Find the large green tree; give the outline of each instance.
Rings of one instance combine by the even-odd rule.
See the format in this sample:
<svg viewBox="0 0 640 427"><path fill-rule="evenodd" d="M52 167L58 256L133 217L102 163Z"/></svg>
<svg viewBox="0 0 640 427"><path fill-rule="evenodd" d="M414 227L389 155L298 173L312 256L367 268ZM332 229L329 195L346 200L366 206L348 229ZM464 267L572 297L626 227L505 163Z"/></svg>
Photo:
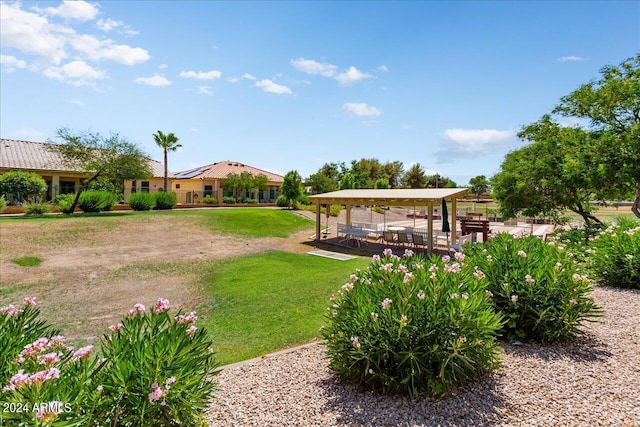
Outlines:
<svg viewBox="0 0 640 427"><path fill-rule="evenodd" d="M627 59L617 66L606 66L600 70L600 78L586 83L568 95L562 98L560 103L552 112L565 116L589 120L591 133L599 137L592 139L596 145L594 152L597 156L600 169L605 175L605 180L612 184L608 189L608 194L612 199L630 192L634 192L633 213L640 218L640 52L634 56Z"/></svg>
<svg viewBox="0 0 640 427"><path fill-rule="evenodd" d="M417 164L412 165L402 178L402 183L404 187L409 188L426 188L427 184L427 177L423 168L419 163L415 163Z"/></svg>
<svg viewBox="0 0 640 427"><path fill-rule="evenodd" d="M294 207L302 195L302 191L301 184L302 180L300 175L295 169L286 173L281 188L282 193L287 200L290 207Z"/></svg>
<svg viewBox="0 0 640 427"><path fill-rule="evenodd" d="M164 191L169 191L168 184L168 152L175 152L179 148L183 146L178 143L179 138L173 133L164 134L162 131L158 130L157 133L153 134L154 140L157 145L163 149L164 155L164 180L163 187Z"/></svg>
<svg viewBox="0 0 640 427"><path fill-rule="evenodd" d="M476 196L477 200L479 200L480 195L488 193L490 190L491 186L489 181L485 175L479 175L474 177L469 180L469 192Z"/></svg>
<svg viewBox="0 0 640 427"><path fill-rule="evenodd" d="M141 150L134 144L121 137L116 132L105 138L98 133L86 132L74 132L66 128L59 128L57 132L57 138L63 142L59 144L52 144L50 149L60 155L64 163L70 170L81 171L87 174L87 178L82 179L72 206L70 212L74 211L82 192L88 188L91 183L102 177L111 181L118 182L129 180L148 178L152 175L149 164L149 160Z"/></svg>

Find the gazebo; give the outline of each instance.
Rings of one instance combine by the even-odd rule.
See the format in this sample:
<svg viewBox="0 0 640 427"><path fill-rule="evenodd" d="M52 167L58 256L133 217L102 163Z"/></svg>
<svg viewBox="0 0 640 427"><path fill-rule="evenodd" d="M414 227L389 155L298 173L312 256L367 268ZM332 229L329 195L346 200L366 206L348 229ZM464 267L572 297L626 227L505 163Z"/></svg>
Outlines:
<svg viewBox="0 0 640 427"><path fill-rule="evenodd" d="M359 205L370 206L378 206L427 207L428 235L433 236L433 208L441 203L442 198L451 202L451 236L453 241L457 239L456 218L456 209L457 199L465 195L467 188L447 188L431 189L350 189L309 196L310 200L316 205L316 240L320 240L321 230L321 205L328 205L335 204L344 205L346 210L346 226L351 227L351 207ZM432 239L428 238L428 252L432 253L433 249Z"/></svg>

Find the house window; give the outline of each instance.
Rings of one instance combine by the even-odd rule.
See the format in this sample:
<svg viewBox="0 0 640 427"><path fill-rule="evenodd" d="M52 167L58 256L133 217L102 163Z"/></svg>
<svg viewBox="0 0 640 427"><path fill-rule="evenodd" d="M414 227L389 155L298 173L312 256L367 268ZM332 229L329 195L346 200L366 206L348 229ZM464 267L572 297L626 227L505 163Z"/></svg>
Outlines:
<svg viewBox="0 0 640 427"><path fill-rule="evenodd" d="M141 192L149 192L150 184L149 186L149 181L142 181L141 184Z"/></svg>
<svg viewBox="0 0 640 427"><path fill-rule="evenodd" d="M211 185L204 185L204 195L205 197L208 195L213 196L213 186Z"/></svg>
<svg viewBox="0 0 640 427"><path fill-rule="evenodd" d="M180 189L180 184L175 184L175 188L178 189Z"/></svg>
<svg viewBox="0 0 640 427"><path fill-rule="evenodd" d="M73 181L60 181L60 194L64 194L75 193L75 182Z"/></svg>

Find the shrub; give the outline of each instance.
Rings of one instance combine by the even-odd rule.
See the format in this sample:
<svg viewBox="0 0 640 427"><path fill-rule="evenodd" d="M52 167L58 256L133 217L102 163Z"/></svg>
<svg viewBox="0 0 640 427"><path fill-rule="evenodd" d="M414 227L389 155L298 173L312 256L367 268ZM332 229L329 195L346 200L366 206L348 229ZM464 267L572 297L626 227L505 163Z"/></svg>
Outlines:
<svg viewBox="0 0 640 427"><path fill-rule="evenodd" d="M284 195L280 195L276 200L276 205L279 207L288 207L289 205L288 199Z"/></svg>
<svg viewBox="0 0 640 427"><path fill-rule="evenodd" d="M6 205L6 201L4 197L5 196L0 196L0 213L4 210L7 204Z"/></svg>
<svg viewBox="0 0 640 427"><path fill-rule="evenodd" d="M47 185L44 179L36 173L23 171L12 171L0 174L0 194L4 194L10 197L10 201L18 200L18 203L31 200L35 197L41 195L47 191Z"/></svg>
<svg viewBox="0 0 640 427"><path fill-rule="evenodd" d="M428 262L421 256L415 256L408 250L403 258L392 255L388 248L383 258L376 254L366 271L356 271L338 294L331 297L332 302L322 334L327 341L330 368L341 378L367 389L388 392L400 392L415 397L425 392L434 396L447 392L451 387L463 384L486 373L499 364L499 351L496 336L501 326L501 316L494 312L491 301L484 290L485 282L481 275L463 264L444 262L441 258L433 257Z"/></svg>
<svg viewBox="0 0 640 427"><path fill-rule="evenodd" d="M51 212L51 205L47 203L24 203L23 206L24 212L28 215L40 215Z"/></svg>
<svg viewBox="0 0 640 427"><path fill-rule="evenodd" d="M150 193L144 192L133 193L128 199L128 203L131 208L137 211L148 211L154 207L154 197Z"/></svg>
<svg viewBox="0 0 640 427"><path fill-rule="evenodd" d="M497 310L503 313L507 321L502 332L510 340L531 340L549 342L572 338L582 333L579 328L584 321L599 315L601 311L588 295L592 289L590 281L586 276L578 274L575 263L569 254L557 248L554 242L546 243L533 236L515 238L507 233L502 233L487 242L467 246L468 263L476 266L485 273L488 280L487 287Z"/></svg>
<svg viewBox="0 0 640 427"><path fill-rule="evenodd" d="M107 360L100 377L104 392L97 411L113 425L162 426L177 425L177 421L184 425L194 425L198 421L202 422L202 414L206 408L216 384L213 378L217 367L211 341L205 329L199 329L193 324L197 318L195 312L185 315L178 312L175 317L168 314L168 300L159 299L152 310L146 311L142 304L136 304L127 317L118 324L110 326L112 333L102 338L102 356Z"/></svg>
<svg viewBox="0 0 640 427"><path fill-rule="evenodd" d="M385 212L383 208L378 206L372 208L373 211L379 214L384 214Z"/></svg>
<svg viewBox="0 0 640 427"><path fill-rule="evenodd" d="M111 210L113 206L117 201L116 195L108 191L88 190L81 193L78 203L78 207L84 212L91 213Z"/></svg>
<svg viewBox="0 0 640 427"><path fill-rule="evenodd" d="M177 198L173 193L161 191L154 194L155 209L160 210L172 209L177 203Z"/></svg>
<svg viewBox="0 0 640 427"><path fill-rule="evenodd" d="M258 204L258 200L253 198L244 198L242 202L242 203L247 204Z"/></svg>
<svg viewBox="0 0 640 427"><path fill-rule="evenodd" d="M200 203L207 204L218 204L218 200L214 198L210 195L207 195L202 199Z"/></svg>
<svg viewBox="0 0 640 427"><path fill-rule="evenodd" d="M56 196L54 201L55 205L59 211L63 213L68 214L72 213L71 208L75 199L75 194L64 194Z"/></svg>
<svg viewBox="0 0 640 427"><path fill-rule="evenodd" d="M224 196L223 199L223 203L226 204L235 204L236 202L236 198L232 196Z"/></svg>
<svg viewBox="0 0 640 427"><path fill-rule="evenodd" d="M338 217L342 209L342 206L340 205L331 205L330 208L330 216L334 217Z"/></svg>
<svg viewBox="0 0 640 427"><path fill-rule="evenodd" d="M592 247L586 250L591 253L588 265L595 279L603 285L616 287L640 289L640 224L636 221L623 219L619 219L616 224L609 227L592 239Z"/></svg>
<svg viewBox="0 0 640 427"><path fill-rule="evenodd" d="M26 257L15 258L10 261L20 266L27 267L31 267L40 265L42 261L42 259L35 257L26 256Z"/></svg>
<svg viewBox="0 0 640 427"><path fill-rule="evenodd" d="M41 320L33 298L25 298L23 308L8 306L0 309L0 402L29 410L3 412L3 420L12 420L8 425L58 425L70 426L111 425L136 426L205 425L203 415L215 386L216 362L206 330L195 327L196 314L183 315L179 311L175 317L168 315L168 300L158 299L152 311L147 313L141 304L136 304L125 319L109 327L111 332L103 337L100 350L93 356L93 346L82 347L76 351L66 345L65 338L45 322ZM44 404L46 407L37 412L33 408Z"/></svg>
<svg viewBox="0 0 640 427"><path fill-rule="evenodd" d="M301 205L311 205L312 203L307 194L303 193L304 194L301 194L298 200Z"/></svg>

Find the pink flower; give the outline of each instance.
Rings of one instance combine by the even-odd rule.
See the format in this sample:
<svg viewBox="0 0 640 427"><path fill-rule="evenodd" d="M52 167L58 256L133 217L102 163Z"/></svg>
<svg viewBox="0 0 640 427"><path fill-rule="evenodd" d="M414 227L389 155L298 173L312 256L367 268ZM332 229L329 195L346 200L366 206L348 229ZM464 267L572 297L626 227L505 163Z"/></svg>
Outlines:
<svg viewBox="0 0 640 427"><path fill-rule="evenodd" d="M144 305L140 303L136 303L133 308L136 312L144 312L146 310Z"/></svg>
<svg viewBox="0 0 640 427"><path fill-rule="evenodd" d="M516 294L515 294L511 296L511 301L515 303L518 299L518 295Z"/></svg>
<svg viewBox="0 0 640 427"><path fill-rule="evenodd" d="M152 386L152 391L148 396L149 402L152 403L156 401L161 399L165 393L163 389L159 387L157 383L153 383Z"/></svg>
<svg viewBox="0 0 640 427"><path fill-rule="evenodd" d="M104 386L101 385L97 386L96 390L99 394L100 393L103 391L103 387Z"/></svg>
<svg viewBox="0 0 640 427"><path fill-rule="evenodd" d="M24 372L21 368L10 380L9 385L4 387L2 391L12 391L20 388L25 384L26 384L29 379L29 375L24 373Z"/></svg>
<svg viewBox="0 0 640 427"><path fill-rule="evenodd" d="M575 299L571 299L570 302L571 305L577 305L577 301Z"/></svg>
<svg viewBox="0 0 640 427"><path fill-rule="evenodd" d="M196 326L192 325L186 330L186 332L188 335L192 335L196 332L197 328Z"/></svg>
<svg viewBox="0 0 640 427"><path fill-rule="evenodd" d="M438 271L439 267L436 264L432 264L429 268L428 270L433 273Z"/></svg>
<svg viewBox="0 0 640 427"><path fill-rule="evenodd" d="M450 296L451 299L456 299L460 296L456 293L452 293Z"/></svg>
<svg viewBox="0 0 640 427"><path fill-rule="evenodd" d="M165 386L167 386L176 382L176 377L169 377L171 378L167 378L165 382Z"/></svg>
<svg viewBox="0 0 640 427"><path fill-rule="evenodd" d="M519 250L517 254L519 256L526 259L527 255L524 251L520 250Z"/></svg>
<svg viewBox="0 0 640 427"><path fill-rule="evenodd" d="M156 314L160 314L168 310L169 306L169 302L168 300L163 298L159 298L156 302L154 306L154 311Z"/></svg>
<svg viewBox="0 0 640 427"><path fill-rule="evenodd" d="M532 276L527 274L525 277L525 281L528 283L534 283L535 281L536 280L532 278Z"/></svg>
<svg viewBox="0 0 640 427"><path fill-rule="evenodd" d="M385 250L384 248L383 255L385 256L389 256L393 254L393 253L392 249L388 248L386 248Z"/></svg>
<svg viewBox="0 0 640 427"><path fill-rule="evenodd" d="M474 276L478 278L484 278L485 276L485 274L480 270L476 269L474 272Z"/></svg>
<svg viewBox="0 0 640 427"><path fill-rule="evenodd" d="M93 349L93 345L89 345L81 348L74 353L74 359L76 360L80 360L85 358L90 355Z"/></svg>
<svg viewBox="0 0 640 427"><path fill-rule="evenodd" d="M22 312L23 314L23 310L19 309L12 305L7 305L9 306L0 307L0 314L5 314L9 317L18 317Z"/></svg>
<svg viewBox="0 0 640 427"><path fill-rule="evenodd" d="M378 262L379 262L381 258L380 257L378 254L375 254L374 256L373 254L372 261L377 263Z"/></svg>
<svg viewBox="0 0 640 427"><path fill-rule="evenodd" d="M38 363L43 365L50 366L60 361L60 359L59 354L55 352L51 352L43 355L38 356L37 361L38 359Z"/></svg>
<svg viewBox="0 0 640 427"><path fill-rule="evenodd" d="M350 277L350 281L353 282L357 282L358 280L358 276L354 274L351 274Z"/></svg>
<svg viewBox="0 0 640 427"><path fill-rule="evenodd" d="M352 346L356 348L360 348L361 346L361 345L357 336L352 336L351 339Z"/></svg>
<svg viewBox="0 0 640 427"><path fill-rule="evenodd" d="M423 290L419 290L418 294L417 295L418 298L422 300L425 298L425 294Z"/></svg>
<svg viewBox="0 0 640 427"><path fill-rule="evenodd" d="M381 304L383 309L387 309L392 302L392 300L388 298L385 298Z"/></svg>
<svg viewBox="0 0 640 427"><path fill-rule="evenodd" d="M109 329L113 332L117 331L123 328L123 324L122 323L118 323L109 326Z"/></svg>
<svg viewBox="0 0 640 427"><path fill-rule="evenodd" d="M489 290L485 290L486 295L490 296L488 297L493 297L493 293Z"/></svg>
<svg viewBox="0 0 640 427"><path fill-rule="evenodd" d="M409 249L405 249L404 254L405 257L412 257L414 255L414 251L413 251Z"/></svg>
<svg viewBox="0 0 640 427"><path fill-rule="evenodd" d="M464 261L465 257L465 255L463 253L459 252L455 252L454 256L457 261L462 262Z"/></svg>
<svg viewBox="0 0 640 427"><path fill-rule="evenodd" d="M402 315L400 321L400 322L402 326L406 326L407 322L408 324L408 319L406 315Z"/></svg>
<svg viewBox="0 0 640 427"><path fill-rule="evenodd" d="M381 270L387 273L391 271L393 268L393 264L391 263L387 263L381 267Z"/></svg>
<svg viewBox="0 0 640 427"><path fill-rule="evenodd" d="M28 307L36 306L36 304L35 297L28 296L28 297L23 298L23 303Z"/></svg>
<svg viewBox="0 0 640 427"><path fill-rule="evenodd" d="M468 292L464 292L465 293L462 293L461 297L463 298L461 299L468 300L469 296Z"/></svg>
<svg viewBox="0 0 640 427"><path fill-rule="evenodd" d="M178 315L175 319L178 324L190 323L194 323L197 319L196 313L197 312L193 311L188 315L186 316L182 315Z"/></svg>
<svg viewBox="0 0 640 427"><path fill-rule="evenodd" d="M403 283L407 284L408 283L414 278L414 274L411 272L407 272L404 277L403 282Z"/></svg>
<svg viewBox="0 0 640 427"><path fill-rule="evenodd" d="M444 255L442 258L442 259L445 264L449 262L450 262L451 259L449 255Z"/></svg>
<svg viewBox="0 0 640 427"><path fill-rule="evenodd" d="M342 287L343 290L347 292L350 292L354 287L353 283L349 282L346 282Z"/></svg>
<svg viewBox="0 0 640 427"><path fill-rule="evenodd" d="M42 371L37 372L29 377L27 381L28 384L35 384L40 385L46 381L59 378L60 373L59 369L55 368L49 368L49 369Z"/></svg>

